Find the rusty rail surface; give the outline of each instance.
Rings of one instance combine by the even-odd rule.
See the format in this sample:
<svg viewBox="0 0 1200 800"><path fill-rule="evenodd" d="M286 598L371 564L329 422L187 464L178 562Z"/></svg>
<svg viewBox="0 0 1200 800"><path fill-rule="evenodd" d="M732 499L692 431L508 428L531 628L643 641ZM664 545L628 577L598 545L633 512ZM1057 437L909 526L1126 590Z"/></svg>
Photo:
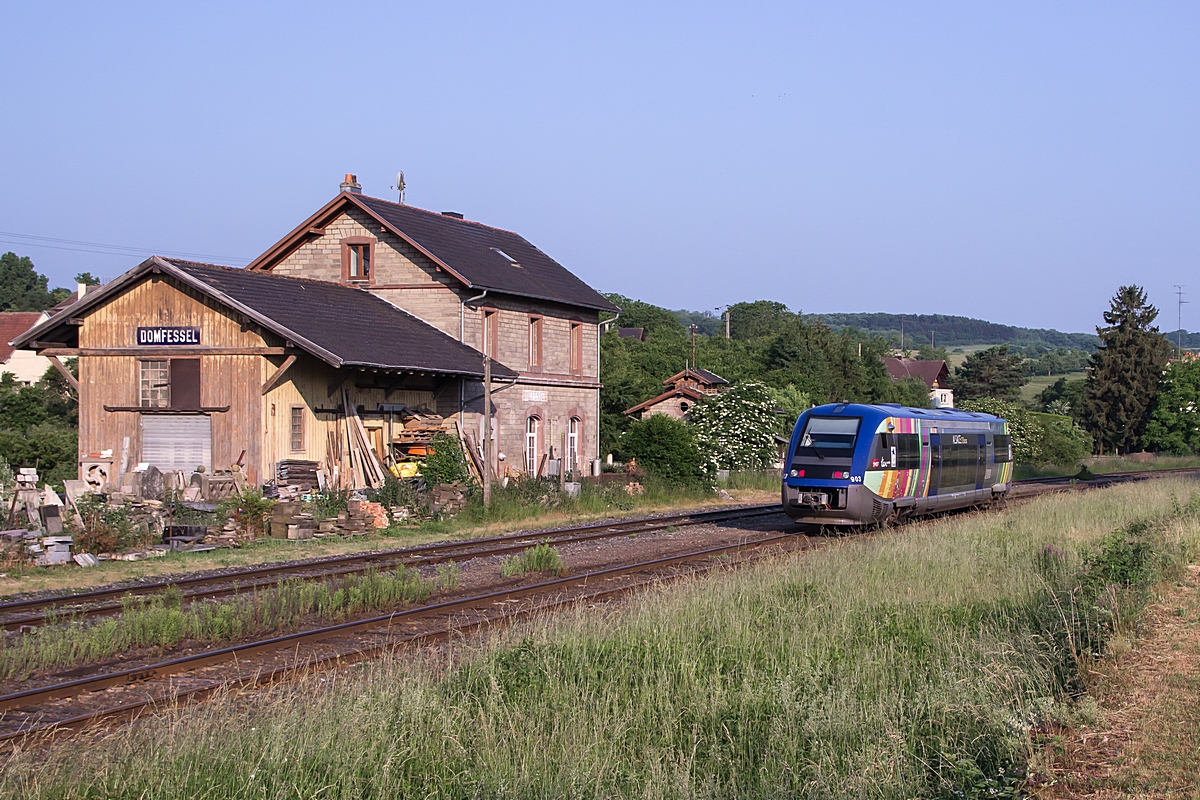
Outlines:
<svg viewBox="0 0 1200 800"><path fill-rule="evenodd" d="M612 522L517 533L485 538L439 542L392 550L344 555L320 560L260 566L225 573L151 582L139 585L111 587L81 593L50 596L0 604L0 628L12 630L45 624L49 618L67 615L74 619L119 614L124 609L121 600L130 596L140 598L182 589L184 602L216 598L273 586L285 579L322 580L380 569L438 564L457 559L487 557L519 551L532 544L545 542L557 545L702 524L782 512L777 503L655 517L644 517ZM13 615L52 608L52 613Z"/></svg>
<svg viewBox="0 0 1200 800"><path fill-rule="evenodd" d="M251 642L152 664L31 689L0 696L0 710L35 707L55 700L178 674L217 664L235 661L266 652L287 649L347 634L360 633L371 629L388 628L417 618L476 608L532 595L545 594L608 579L720 556L731 552L762 548L775 543L808 543L806 538L787 533L624 565L414 608ZM0 742L22 737L60 725L98 719L160 702L165 698L156 698L93 712L28 728L21 728L0 734ZM268 674L289 674L343 658L346 654L338 653L277 669ZM182 699L195 692L209 694L220 686L247 682L242 677L230 681L170 694L172 699ZM438 633L409 636L405 640L367 648L364 652L372 652ZM559 601L563 604L594 598L598 592L589 592ZM486 624L508 620L512 615L503 613L480 622ZM631 591L635 586L597 590L603 594Z"/></svg>

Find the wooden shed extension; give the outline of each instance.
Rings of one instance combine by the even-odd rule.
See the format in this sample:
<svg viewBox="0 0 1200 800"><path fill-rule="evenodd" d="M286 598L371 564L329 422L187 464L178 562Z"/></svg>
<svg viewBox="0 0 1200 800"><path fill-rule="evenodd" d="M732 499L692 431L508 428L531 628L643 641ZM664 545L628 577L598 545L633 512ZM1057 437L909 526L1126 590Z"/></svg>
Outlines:
<svg viewBox="0 0 1200 800"><path fill-rule="evenodd" d="M128 463L171 458L218 469L240 462L252 483L270 479L274 464L284 459L325 460L328 438L345 414L344 397L364 414L381 417L402 406L447 414L459 411L462 380L478 380L483 372L481 354L384 300L358 288L153 256L111 283L92 292L13 342L55 359L78 356L80 407L80 453L123 452L128 437ZM516 378L514 371L496 362L491 373L500 380Z"/></svg>

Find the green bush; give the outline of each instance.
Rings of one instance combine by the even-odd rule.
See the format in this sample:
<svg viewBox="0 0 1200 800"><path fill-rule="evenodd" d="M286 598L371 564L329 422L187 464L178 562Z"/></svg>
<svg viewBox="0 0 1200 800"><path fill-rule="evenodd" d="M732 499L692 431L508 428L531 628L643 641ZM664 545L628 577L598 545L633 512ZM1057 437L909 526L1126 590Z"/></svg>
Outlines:
<svg viewBox="0 0 1200 800"><path fill-rule="evenodd" d="M1041 464L1074 465L1091 452L1092 440L1070 417L1030 411L1014 403L990 398L963 401L958 408L965 411L992 414L1007 420L1012 441L1014 461L1025 464Z"/></svg>
<svg viewBox="0 0 1200 800"><path fill-rule="evenodd" d="M263 496L260 488L250 488L240 494L231 496L221 501L218 508L218 514L224 518L232 517L241 528L247 531L253 536L264 536L269 533L270 515L276 501Z"/></svg>
<svg viewBox="0 0 1200 800"><path fill-rule="evenodd" d="M661 414L656 414L645 419L634 421L620 439L620 451L625 460L634 459L642 467L673 483L690 484L705 482L709 476L706 460L702 455L695 435L685 422Z"/></svg>
<svg viewBox="0 0 1200 800"><path fill-rule="evenodd" d="M430 484L446 484L467 481L469 477L465 458L459 439L448 433L439 430L431 438L430 452L422 466L422 474Z"/></svg>
<svg viewBox="0 0 1200 800"><path fill-rule="evenodd" d="M1187 362L1176 362L1170 365L1164 375L1146 428L1145 443L1150 449L1177 454L1200 453L1200 359Z"/></svg>
<svg viewBox="0 0 1200 800"><path fill-rule="evenodd" d="M519 555L510 556L504 559L501 564L501 573L505 578L533 572L564 573L564 567L560 554L557 549L547 543L542 543L525 550Z"/></svg>

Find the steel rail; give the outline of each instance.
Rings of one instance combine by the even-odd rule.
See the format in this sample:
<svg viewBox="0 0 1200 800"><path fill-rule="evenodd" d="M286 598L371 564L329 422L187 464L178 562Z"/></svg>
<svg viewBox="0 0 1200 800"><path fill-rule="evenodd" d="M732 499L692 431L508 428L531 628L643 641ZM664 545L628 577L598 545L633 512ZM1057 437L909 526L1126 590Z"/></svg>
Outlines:
<svg viewBox="0 0 1200 800"><path fill-rule="evenodd" d="M137 712L183 701L193 702L205 699L223 689L234 687L238 688L276 683L297 674L333 666L343 666L401 648L447 640L454 635L468 635L498 624L509 625L523 619L584 602L590 602L634 593L644 588L672 580L701 575L721 566L741 565L765 556L765 554L749 556L728 564L711 563L699 566L686 574L647 578L632 584L595 590L460 624L448 624L443 627L333 654L310 658L298 663L285 665L266 671L190 688L38 724L31 727L0 733L0 743L47 734L51 735L77 729L100 720L132 716ZM814 545L806 539L800 546L787 548L789 552L811 549ZM750 548L770 542L764 540L742 544L742 548ZM791 544L802 540L790 535L784 538Z"/></svg>
<svg viewBox="0 0 1200 800"><path fill-rule="evenodd" d="M508 600L603 579L662 567L721 554L733 550L755 547L796 538L789 533L665 557L551 580L438 603L241 644L152 664L25 690L0 696L0 711L22 707L89 692L146 681L258 654L315 642L343 634L359 632L421 617L460 610L501 600Z"/></svg>
<svg viewBox="0 0 1200 800"><path fill-rule="evenodd" d="M144 597L167 591L170 587L186 589L182 599L186 602L218 598L271 586L288 577L304 580L322 580L357 574L380 568L444 563L457 558L487 557L521 550L524 545L504 546L506 542L548 541L554 545L599 538L611 538L624 534L709 523L723 519L782 512L777 503L727 508L658 517L643 517L587 525L518 532L495 537L438 542L391 550L343 555L319 560L260 566L226 573L152 582L135 586L113 587L79 593L0 603L0 629L13 630L42 625L47 622L47 613L14 617L8 615L53 607L97 603L69 612L74 619L119 614L123 609L120 599L131 596ZM1200 468L1173 468L1164 470L1139 470L1099 474L1085 483L1093 485L1152 478L1166 474L1200 473ZM1075 476L1048 476L1014 481L1012 486L1069 484Z"/></svg>
<svg viewBox="0 0 1200 800"><path fill-rule="evenodd" d="M135 586L115 587L68 595L58 595L0 604L0 615L88 603L101 603L71 612L74 618L117 614L124 608L120 602L101 602L130 596L143 597L165 592L171 588L194 589L184 593L184 601L215 598L271 586L290 575L304 580L320 580L389 567L445 563L455 559L485 557L522 550L531 542L563 544L665 529L669 527L682 527L782 512L777 504L729 508L659 517L646 517L580 526L510 534L496 537L435 543L375 552L344 555L316 561L270 565L219 574L158 581ZM11 617L0 621L0 628L10 630L45 624L48 614Z"/></svg>
<svg viewBox="0 0 1200 800"><path fill-rule="evenodd" d="M760 539L696 551L485 594L273 638L136 668L29 690L0 697L0 709L28 707L29 703L73 696L118 685L126 685L183 672L257 653L332 638L344 632L354 633L380 627L389 628L397 621L451 612L501 600L508 600L571 586L717 555L732 550L760 549L775 543L802 541L795 534L781 534ZM648 579L635 584L598 590L455 626L413 634L400 639L308 659L250 676L243 676L78 715L0 734L0 743L40 734L72 729L106 718L131 714L169 702L202 699L225 687L264 684L332 663L351 663L390 649L448 637L456 632L472 631L497 623L504 623L571 604L634 591L652 584L682 575ZM1155 473L1196 472L1200 469L1185 468L1108 474L1118 481L1154 477ZM1070 491L1101 487L1094 483L1086 482L1063 487ZM719 565L711 564L688 573L693 576ZM813 546L805 536L801 547L789 549L808 549ZM1046 483L1037 479L1013 483ZM1037 495L1014 499L1031 500ZM735 563L754 560L748 557Z"/></svg>

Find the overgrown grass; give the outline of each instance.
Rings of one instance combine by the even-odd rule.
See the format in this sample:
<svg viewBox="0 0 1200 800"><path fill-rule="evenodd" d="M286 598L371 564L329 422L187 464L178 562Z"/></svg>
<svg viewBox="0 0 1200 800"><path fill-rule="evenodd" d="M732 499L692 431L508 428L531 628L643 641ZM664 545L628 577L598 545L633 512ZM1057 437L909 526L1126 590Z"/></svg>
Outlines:
<svg viewBox="0 0 1200 800"><path fill-rule="evenodd" d="M779 492L781 487L782 477L780 470L747 470L745 471L732 471L727 481L717 482L720 488L739 490L755 490Z"/></svg>
<svg viewBox="0 0 1200 800"><path fill-rule="evenodd" d="M623 483L592 484L583 482L578 497L572 498L561 492L556 482L541 480L511 481L507 487L497 484L493 490L490 508L484 509L478 489L468 496L466 507L452 519L425 521L398 527L399 532L450 533L475 527L518 522L535 519L551 513L566 516L596 516L713 499L713 493L703 488L680 487L647 474L641 481L642 493L634 495L628 493Z"/></svg>
<svg viewBox="0 0 1200 800"><path fill-rule="evenodd" d="M525 550L520 554L507 557L501 562L501 573L505 578L535 572L564 573L564 566L559 551L551 545L544 542Z"/></svg>
<svg viewBox="0 0 1200 800"><path fill-rule="evenodd" d="M195 603L184 607L179 592L169 592L143 601L130 597L124 600L122 614L92 624L63 617L14 639L0 639L0 678L24 679L37 672L52 667L61 668L96 662L135 648L152 647L167 648L187 639L208 643L229 642L270 631L283 632L296 629L304 616L315 614L325 620L332 621L361 612L424 600L435 587L454 588L459 583L457 569L440 570L436 581L423 580L416 571L402 567L394 572L370 572L326 582L284 581L273 587L223 600Z"/></svg>
<svg viewBox="0 0 1200 800"><path fill-rule="evenodd" d="M665 588L605 612L580 609L499 637L482 651L459 654L452 669L397 660L373 663L360 674L317 676L255 702L222 700L121 729L100 744L81 749L70 742L17 754L6 763L0 790L31 797L81 798L106 796L379 798L562 797L578 798L829 797L883 798L1016 796L1034 725L1070 701L1086 665L1118 627L1133 625L1146 588L1191 557L1200 534L1192 482L1168 481L1044 498L997 514L942 520Z"/></svg>
<svg viewBox="0 0 1200 800"><path fill-rule="evenodd" d="M1124 457L1090 457L1082 460L1082 464L1094 474L1146 470L1157 470L1196 467L1200 467L1200 456L1186 456L1156 455L1153 460L1147 461L1137 460ZM1077 473L1081 465L1017 464L1015 470L1014 477L1018 480L1029 478L1073 475Z"/></svg>

